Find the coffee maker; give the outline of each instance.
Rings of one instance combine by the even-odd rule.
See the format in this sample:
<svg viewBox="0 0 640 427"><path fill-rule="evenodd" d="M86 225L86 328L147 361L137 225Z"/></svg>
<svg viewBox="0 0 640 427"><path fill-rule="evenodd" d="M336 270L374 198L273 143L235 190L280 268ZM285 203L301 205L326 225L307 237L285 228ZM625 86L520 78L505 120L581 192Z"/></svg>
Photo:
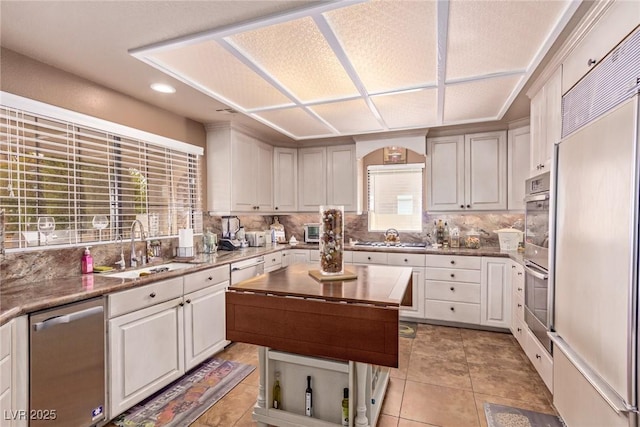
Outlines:
<svg viewBox="0 0 640 427"><path fill-rule="evenodd" d="M241 242L238 240L236 235L240 228L240 219L236 216L222 216L221 220L222 222L222 238L220 241L219 249L224 250L236 250L241 248Z"/></svg>

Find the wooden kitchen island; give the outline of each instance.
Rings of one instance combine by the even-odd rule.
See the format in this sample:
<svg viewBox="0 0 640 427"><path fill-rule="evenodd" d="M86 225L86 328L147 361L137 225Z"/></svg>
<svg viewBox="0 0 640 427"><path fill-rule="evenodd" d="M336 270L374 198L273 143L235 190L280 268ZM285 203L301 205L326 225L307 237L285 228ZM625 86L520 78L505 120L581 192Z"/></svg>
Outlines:
<svg viewBox="0 0 640 427"><path fill-rule="evenodd" d="M349 266L344 270L357 274L357 279L342 281L319 281L309 275L309 270L318 267L313 265L298 264L279 270L258 276L230 287L226 295L226 336L227 340L258 345L260 378L257 401L252 416L260 426L341 426L341 405L343 389L349 388L349 425L362 427L376 424L389 378L389 367L398 367L398 326L400 305L411 305L412 269L408 267L374 266ZM304 398L307 375L312 377L313 399L313 417L304 416ZM280 373L282 408L274 410L272 392L275 371Z"/></svg>

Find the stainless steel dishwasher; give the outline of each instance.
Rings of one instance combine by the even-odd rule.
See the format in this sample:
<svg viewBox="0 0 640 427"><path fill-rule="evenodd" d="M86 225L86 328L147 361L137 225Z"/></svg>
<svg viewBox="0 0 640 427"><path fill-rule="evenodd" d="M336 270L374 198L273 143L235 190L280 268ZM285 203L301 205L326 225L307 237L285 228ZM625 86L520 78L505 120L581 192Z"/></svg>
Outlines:
<svg viewBox="0 0 640 427"><path fill-rule="evenodd" d="M34 313L30 317L30 371L29 409L30 427L45 426L84 427L91 426L105 419L105 331L104 298L97 298Z"/></svg>
<svg viewBox="0 0 640 427"><path fill-rule="evenodd" d="M242 261L236 262L231 264L231 284L233 285L253 277L260 275L264 273L264 265L265 261L263 256L257 257Z"/></svg>

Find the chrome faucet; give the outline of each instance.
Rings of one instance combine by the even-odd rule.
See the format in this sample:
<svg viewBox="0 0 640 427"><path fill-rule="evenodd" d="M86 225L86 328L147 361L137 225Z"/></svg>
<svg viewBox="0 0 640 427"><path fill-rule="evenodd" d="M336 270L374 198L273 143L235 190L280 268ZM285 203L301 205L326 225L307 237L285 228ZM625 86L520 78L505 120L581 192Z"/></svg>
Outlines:
<svg viewBox="0 0 640 427"><path fill-rule="evenodd" d="M123 240L122 235L118 235L116 238L116 243L120 242L119 243L120 255L120 260L114 263L123 271L126 267L123 250Z"/></svg>
<svg viewBox="0 0 640 427"><path fill-rule="evenodd" d="M145 260L146 254L146 240L145 233L143 225L140 220L137 219L133 221L131 228L131 246L130 263L131 267L137 267L139 261L142 266L146 264ZM141 240L145 245L145 249L144 254L141 255L140 259L136 258L135 245L135 232L136 224L139 225Z"/></svg>

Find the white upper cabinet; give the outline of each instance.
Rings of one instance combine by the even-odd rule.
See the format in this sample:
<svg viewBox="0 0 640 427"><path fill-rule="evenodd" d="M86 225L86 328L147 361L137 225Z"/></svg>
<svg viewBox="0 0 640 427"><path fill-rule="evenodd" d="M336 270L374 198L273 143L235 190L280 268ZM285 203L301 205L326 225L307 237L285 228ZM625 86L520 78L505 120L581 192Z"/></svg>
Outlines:
<svg viewBox="0 0 640 427"><path fill-rule="evenodd" d="M622 1L618 0L607 5L602 16L595 22L593 26L577 45L572 49L570 54L562 63L563 74L562 79L562 93L566 93L572 87L588 72L608 54L613 48L638 26L640 19L640 1Z"/></svg>
<svg viewBox="0 0 640 427"><path fill-rule="evenodd" d="M252 136L245 134L230 126L214 127L207 127L207 205L209 211L219 214L227 214L231 212L247 212L260 213L273 211L273 147L260 141Z"/></svg>
<svg viewBox="0 0 640 427"><path fill-rule="evenodd" d="M525 194L525 180L529 177L530 165L530 130L529 126L508 130L508 155L509 159L508 164L508 196L507 200L508 204L508 210L524 210L525 206L523 201Z"/></svg>
<svg viewBox="0 0 640 427"><path fill-rule="evenodd" d="M551 170L554 144L560 140L561 136L561 125L562 67L558 67L547 82L531 100L530 119L531 132L530 135L531 139L530 154L530 176L534 176Z"/></svg>
<svg viewBox="0 0 640 427"><path fill-rule="evenodd" d="M357 199L356 173L357 167L355 145L342 145L338 146L304 148L298 149L298 211L318 211L320 205L342 205L346 211L355 211Z"/></svg>
<svg viewBox="0 0 640 427"><path fill-rule="evenodd" d="M298 153L297 149L276 147L274 150L274 181L274 211L281 212L293 212L297 210L298 174Z"/></svg>
<svg viewBox="0 0 640 427"><path fill-rule="evenodd" d="M431 138L427 140L428 149L427 162L428 170L427 174L428 186L427 198L429 211L501 210L507 209L507 140L505 131L499 131L458 136Z"/></svg>

